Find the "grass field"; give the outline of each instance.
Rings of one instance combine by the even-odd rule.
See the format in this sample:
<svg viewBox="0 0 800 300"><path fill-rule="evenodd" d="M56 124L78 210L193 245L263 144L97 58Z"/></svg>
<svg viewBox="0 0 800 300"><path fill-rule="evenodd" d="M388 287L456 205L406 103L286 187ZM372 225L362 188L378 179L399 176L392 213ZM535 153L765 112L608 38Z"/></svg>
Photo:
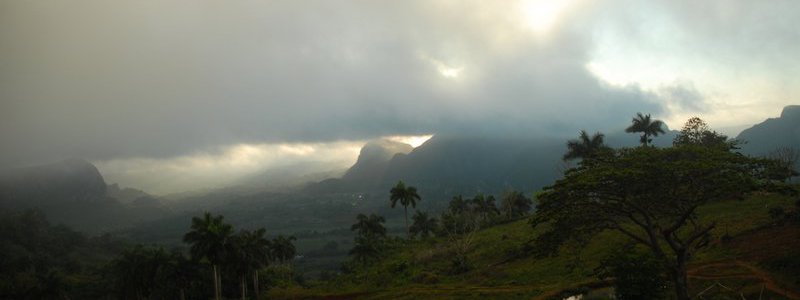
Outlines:
<svg viewBox="0 0 800 300"><path fill-rule="evenodd" d="M371 266L358 268L353 273L341 275L330 281L313 283L307 288L296 286L271 290L270 297L277 299L387 299L544 299L569 290L594 290L601 294L608 293L609 282L599 280L594 271L602 259L615 251L629 240L614 232L604 232L594 237L586 247L565 246L558 256L539 259L529 256L517 257L523 247L536 233L525 220L490 227L476 233L474 247L467 253L471 269L459 275L451 272L452 246L442 238L414 242L391 251L385 258ZM798 223L778 225L769 217L768 211L774 207L781 207L788 211L793 210L795 198L760 193L743 200L732 200L703 206L698 212L703 222L717 222L718 226L712 233L712 242L690 261L690 294L705 297L745 297L756 299L761 295L762 299L797 299L799 284L797 249L800 249L800 231Z"/></svg>

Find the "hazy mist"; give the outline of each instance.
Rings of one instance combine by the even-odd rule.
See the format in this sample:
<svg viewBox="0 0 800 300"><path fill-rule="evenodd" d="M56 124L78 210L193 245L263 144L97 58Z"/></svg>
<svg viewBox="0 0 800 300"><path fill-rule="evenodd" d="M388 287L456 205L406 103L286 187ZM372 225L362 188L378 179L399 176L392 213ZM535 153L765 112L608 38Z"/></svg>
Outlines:
<svg viewBox="0 0 800 300"><path fill-rule="evenodd" d="M243 177L298 162L319 162L321 170L351 164L365 141L386 136L408 136L448 133L515 136L573 136L579 129L606 130L622 128L636 111L648 112L677 128L690 115L701 115L716 127L732 127L756 122L779 113L782 106L798 102L800 61L800 32L794 23L800 16L800 1L665 1L661 2L572 0L553 7L552 1L380 1L68 1L0 1L0 168L78 157L93 161L110 180L163 192L175 191ZM535 14L543 8L551 10L547 15Z"/></svg>

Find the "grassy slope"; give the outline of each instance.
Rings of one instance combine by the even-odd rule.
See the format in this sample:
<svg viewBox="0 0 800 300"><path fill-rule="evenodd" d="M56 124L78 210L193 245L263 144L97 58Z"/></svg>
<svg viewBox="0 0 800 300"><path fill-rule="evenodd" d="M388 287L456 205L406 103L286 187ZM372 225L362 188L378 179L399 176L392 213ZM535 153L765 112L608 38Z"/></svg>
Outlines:
<svg viewBox="0 0 800 300"><path fill-rule="evenodd" d="M472 271L456 275L449 273L452 253L443 239L420 242L395 250L379 263L351 274L338 277L334 282L319 283L308 289L299 288L277 289L271 291L272 298L344 298L443 299L542 298L566 288L589 284L602 285L592 274L601 259L628 240L615 232L605 232L596 236L586 248L565 247L558 256L542 259L527 257L509 260L536 232L523 220L487 228L477 233L473 249L469 254ZM774 226L767 213L770 208L779 206L791 211L794 200L787 197L771 195L755 195L746 200L717 203L702 207L699 212L705 222L716 221L719 228L714 231L711 245L698 253L691 262L690 277L693 295L713 285L709 292L758 295L762 286L771 284L773 288L795 291L799 289L796 270L786 265L797 266L796 250L800 245L800 232L797 225ZM736 291L732 292L715 285L717 282ZM774 295L767 286L764 296ZM726 234L732 237L728 240L721 238Z"/></svg>

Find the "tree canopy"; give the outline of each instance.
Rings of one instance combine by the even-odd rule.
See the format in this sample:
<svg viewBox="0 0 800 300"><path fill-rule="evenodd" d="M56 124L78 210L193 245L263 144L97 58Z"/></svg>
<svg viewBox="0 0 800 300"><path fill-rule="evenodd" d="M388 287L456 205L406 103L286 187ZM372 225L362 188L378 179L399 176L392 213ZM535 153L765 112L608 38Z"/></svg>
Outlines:
<svg viewBox="0 0 800 300"><path fill-rule="evenodd" d="M563 156L563 160L567 161L569 160L590 158L605 150L609 149L604 143L604 134L598 132L591 136L584 130L580 130L579 139L567 141L567 153Z"/></svg>
<svg viewBox="0 0 800 300"><path fill-rule="evenodd" d="M663 129L664 125L663 121L659 120L652 119L650 114L637 113L637 115L632 119L632 123L625 131L629 133L642 133L640 140L643 146L646 146L652 142L651 136L657 136L666 132Z"/></svg>
<svg viewBox="0 0 800 300"><path fill-rule="evenodd" d="M547 230L536 238L538 254L552 254L567 240L582 240L606 229L616 230L651 249L656 256L668 266L680 299L687 299L685 264L694 251L708 242L709 232L716 227L714 223L701 223L695 210L703 204L740 197L746 193L774 184L768 177L775 165L772 161L747 157L724 148L690 144L684 144L671 148L643 147L613 151L591 160L584 161L579 167L568 170L565 177L543 191L539 196L537 210L531 222L534 227L546 225Z"/></svg>

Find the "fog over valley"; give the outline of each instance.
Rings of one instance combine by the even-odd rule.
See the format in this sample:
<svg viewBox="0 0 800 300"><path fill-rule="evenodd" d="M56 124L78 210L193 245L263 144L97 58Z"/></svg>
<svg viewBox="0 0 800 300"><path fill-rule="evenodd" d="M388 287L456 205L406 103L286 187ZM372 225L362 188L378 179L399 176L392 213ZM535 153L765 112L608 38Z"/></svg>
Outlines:
<svg viewBox="0 0 800 300"><path fill-rule="evenodd" d="M634 112L649 112L666 121L670 128L679 128L690 115L701 115L717 128L748 125L778 114L783 106L796 102L798 62L792 54L799 52L793 18L797 3L777 0L769 5L712 1L695 6L670 2L643 3L627 1L565 1L560 5L541 4L549 1L471 2L333 3L245 2L226 4L205 1L135 2L84 1L72 3L35 3L9 0L1 4L0 39L4 41L0 58L1 140L0 167L23 166L81 157L97 163L115 181L166 192L186 189L186 183L168 183L176 170L192 170L185 176L197 178L197 187L212 183L204 178L238 177L304 156L285 147L313 147L316 153L301 161L323 161L327 170L355 160L355 144L386 136L409 136L452 133L494 136L572 136L580 129L619 130ZM151 177L163 174L163 184L146 183L121 169ZM212 165L218 166L219 176L209 173ZM244 157L254 163L240 164Z"/></svg>
<svg viewBox="0 0 800 300"><path fill-rule="evenodd" d="M396 1L320 0L265 1L261 0L87 0L59 1L0 0L0 299L250 299L540 299L800 299L800 77L800 0L651 0L404 0Z"/></svg>

